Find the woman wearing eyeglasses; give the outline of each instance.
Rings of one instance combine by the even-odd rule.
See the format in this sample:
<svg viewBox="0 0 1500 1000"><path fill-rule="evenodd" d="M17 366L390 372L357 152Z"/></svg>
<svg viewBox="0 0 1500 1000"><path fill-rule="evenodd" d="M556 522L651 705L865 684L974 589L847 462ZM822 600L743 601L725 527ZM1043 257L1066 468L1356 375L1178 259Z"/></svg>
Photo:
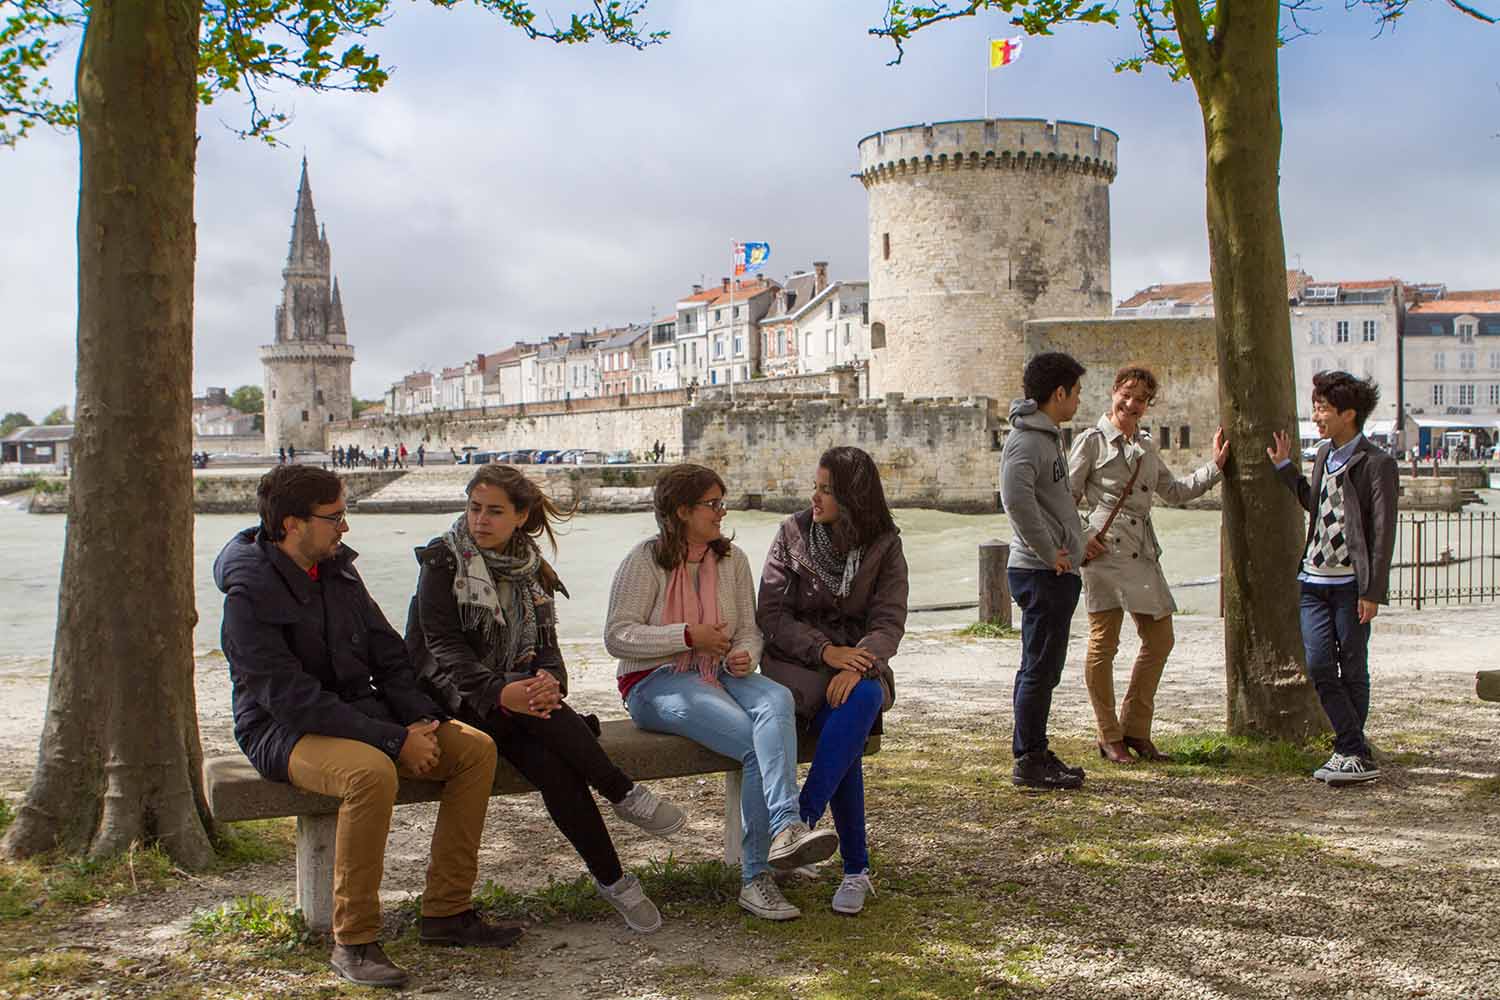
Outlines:
<svg viewBox="0 0 1500 1000"><path fill-rule="evenodd" d="M852 916L861 912L870 891L861 757L866 741L894 700L894 677L889 663L904 636L908 593L908 572L898 532L885 498L878 470L870 455L857 447L830 448L821 455L810 508L785 519L771 547L760 579L758 621L766 642L762 671L793 691L799 725L818 740L799 801L801 818L813 827L830 806L843 857L844 878L831 903L836 912Z"/></svg>
<svg viewBox="0 0 1500 1000"><path fill-rule="evenodd" d="M597 730L565 703L567 674L556 636L555 594L568 594L536 543L544 533L556 551L552 522L566 518L538 486L513 466L483 465L467 484L468 506L445 534L416 551L422 569L408 617L406 641L413 662L434 694L459 718L491 734L500 754L540 791L550 817L582 857L600 891L634 931L652 932L661 926L661 915L633 875L625 873L590 788L610 801L617 816L661 837L677 832L687 821L682 811L634 781L612 762L597 741Z"/></svg>
<svg viewBox="0 0 1500 1000"><path fill-rule="evenodd" d="M797 743L792 695L785 687L754 671L763 645L755 619L755 593L751 568L743 551L721 534L726 486L713 469L685 463L666 469L656 482L653 499L659 533L635 546L618 569L611 590L605 632L606 649L618 659L619 688L630 716L643 729L681 735L742 763L742 889L738 900L744 909L764 919L789 920L801 912L786 900L772 877L771 867L787 870L826 859L838 848L838 838L832 831L812 831L799 815L796 775Z"/></svg>

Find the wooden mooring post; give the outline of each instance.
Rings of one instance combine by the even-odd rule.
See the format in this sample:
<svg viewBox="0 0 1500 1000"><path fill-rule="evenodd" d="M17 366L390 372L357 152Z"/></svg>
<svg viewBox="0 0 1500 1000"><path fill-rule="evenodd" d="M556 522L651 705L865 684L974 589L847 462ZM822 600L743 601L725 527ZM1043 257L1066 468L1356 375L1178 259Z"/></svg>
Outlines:
<svg viewBox="0 0 1500 1000"><path fill-rule="evenodd" d="M994 539L979 544L979 621L999 624L1008 628L1012 627L1012 602L1006 573L1010 544Z"/></svg>
<svg viewBox="0 0 1500 1000"><path fill-rule="evenodd" d="M1494 702L1500 702L1500 670L1483 670L1476 673L1476 694L1479 699Z"/></svg>

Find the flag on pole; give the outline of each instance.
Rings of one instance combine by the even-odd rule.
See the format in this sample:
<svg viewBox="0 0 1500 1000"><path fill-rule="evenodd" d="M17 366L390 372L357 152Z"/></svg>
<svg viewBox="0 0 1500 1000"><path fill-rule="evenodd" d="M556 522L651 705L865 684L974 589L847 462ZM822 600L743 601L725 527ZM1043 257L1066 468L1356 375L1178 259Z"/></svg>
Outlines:
<svg viewBox="0 0 1500 1000"><path fill-rule="evenodd" d="M769 244L764 242L734 243L734 272L736 276L760 270L769 260L770 252Z"/></svg>
<svg viewBox="0 0 1500 1000"><path fill-rule="evenodd" d="M1023 38L1018 37L1011 39L990 39L990 57L989 68L993 69L1009 65L1015 62L1021 57Z"/></svg>

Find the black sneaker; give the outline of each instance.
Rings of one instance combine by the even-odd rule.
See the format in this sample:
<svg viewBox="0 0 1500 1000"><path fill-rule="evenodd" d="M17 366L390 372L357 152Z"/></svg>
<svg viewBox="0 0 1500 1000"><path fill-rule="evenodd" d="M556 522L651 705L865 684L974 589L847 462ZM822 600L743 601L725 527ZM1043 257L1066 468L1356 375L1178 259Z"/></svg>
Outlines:
<svg viewBox="0 0 1500 1000"><path fill-rule="evenodd" d="M400 988L408 983L408 975L404 970L394 964L384 953L379 941L363 944L347 945L335 944L330 957L330 965L341 977L356 985L391 988Z"/></svg>
<svg viewBox="0 0 1500 1000"><path fill-rule="evenodd" d="M1013 767L1012 782L1018 786L1041 789L1077 789L1084 783L1084 775L1081 768L1067 768L1051 751L1033 751L1017 759Z"/></svg>
<svg viewBox="0 0 1500 1000"><path fill-rule="evenodd" d="M473 909L448 917L421 917L419 940L423 945L442 945L447 946L505 948L513 945L522 937L523 929L515 924L492 924L483 920Z"/></svg>
<svg viewBox="0 0 1500 1000"><path fill-rule="evenodd" d="M1323 780L1330 786L1338 786L1364 783L1378 778L1380 773L1378 766L1373 758L1361 755L1348 755L1342 757L1337 768L1329 771Z"/></svg>

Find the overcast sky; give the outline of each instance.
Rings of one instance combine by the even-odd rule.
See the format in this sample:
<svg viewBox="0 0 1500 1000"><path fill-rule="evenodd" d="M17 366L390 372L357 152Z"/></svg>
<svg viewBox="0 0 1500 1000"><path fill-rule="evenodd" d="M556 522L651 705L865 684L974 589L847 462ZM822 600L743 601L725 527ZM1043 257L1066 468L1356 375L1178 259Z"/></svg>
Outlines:
<svg viewBox="0 0 1500 1000"><path fill-rule="evenodd" d="M306 152L319 220L326 224L356 356L354 392L376 398L400 374L560 331L638 322L664 312L696 282L723 276L732 239L769 241L774 278L826 258L836 279L866 277L866 194L852 178L859 138L885 128L982 115L987 37L1014 34L999 16L957 22L918 36L900 67L887 67L891 47L865 33L882 12L880 1L653 2L648 20L673 36L646 52L530 42L480 11L401 4L371 44L396 71L380 95L281 93L279 100L296 118L277 150L235 139L222 123L242 124L243 110L227 99L200 113L195 389L262 382L256 347L271 341L302 153ZM1375 38L1372 20L1337 3L1308 19L1317 32L1282 51L1283 207L1289 257L1319 279L1401 278L1500 288L1500 33L1435 2L1415 5L1398 30ZM1114 75L1112 59L1139 51L1135 29L1086 26L1027 41L1021 62L990 74L991 115L1090 121L1120 133L1118 174L1112 188L1113 290L1117 301L1154 282L1207 278L1201 121L1190 84L1170 84L1161 72ZM21 409L36 419L73 396L77 138L43 132L0 155L1 412Z"/></svg>

